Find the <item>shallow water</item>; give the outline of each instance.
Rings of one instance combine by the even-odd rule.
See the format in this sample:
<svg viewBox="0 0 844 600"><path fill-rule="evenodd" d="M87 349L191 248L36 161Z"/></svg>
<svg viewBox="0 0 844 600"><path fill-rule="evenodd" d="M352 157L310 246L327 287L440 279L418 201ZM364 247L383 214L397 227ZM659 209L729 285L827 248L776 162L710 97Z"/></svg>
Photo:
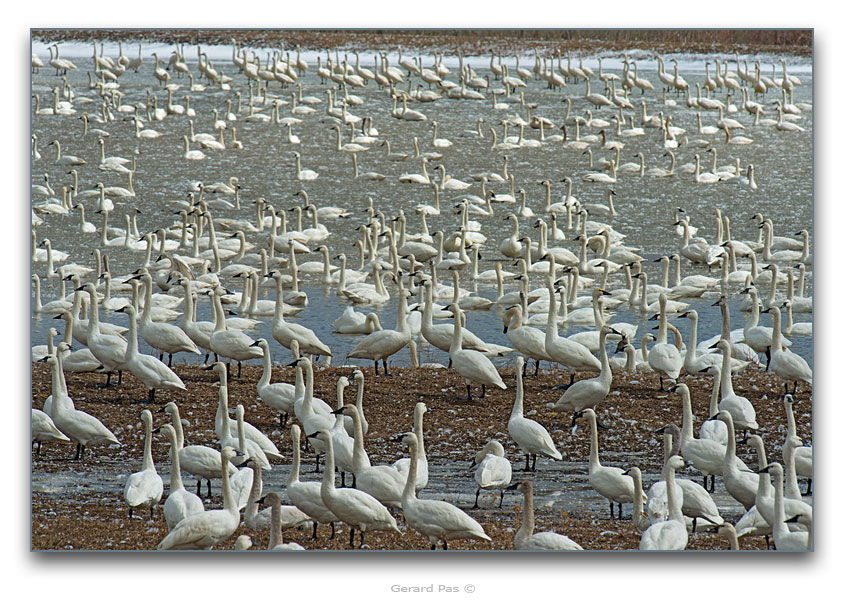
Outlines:
<svg viewBox="0 0 844 600"><path fill-rule="evenodd" d="M247 120L249 92L245 79L229 62L230 49L208 47L209 57L234 79L231 91L190 92L196 132L212 132L213 109L223 112L229 99L237 109L239 89L243 104L235 123L244 150L206 151L207 160L184 161L181 136L188 133L187 118L173 116L147 125L163 134L158 140L136 140L132 123L121 116L107 125L106 154L136 158L135 199L116 201L109 225L124 227L123 218L131 208L139 208L138 227L142 233L178 223L173 202L184 201L190 182L215 183L236 175L241 185L241 210L213 209L214 218L253 219L255 198L263 197L280 212L303 204L296 191L306 189L313 204L342 206L354 213L350 219L323 222L333 232L327 243L332 257L345 252L351 268L360 268L355 245L369 196L388 219L403 209L408 218L408 234L420 229L414 206L434 200L430 187L398 183L400 173L421 171L418 159L395 163L383 160L385 149L376 145L358 157L361 171L375 170L389 176L383 183L352 179L351 158L335 150L336 140L321 106L293 130L304 143L288 145L284 127ZM696 185L690 175L659 179L622 173L614 186L616 218L595 217L627 235L626 245L641 247L648 261L680 250L680 239L673 233L673 210L683 207L706 239L715 238L714 211L717 207L730 217L733 239L756 240L757 232L750 217L758 211L774 220L777 235L789 236L801 229L813 230L813 113L807 110L799 123L807 131L788 135L770 127L754 126L744 110L731 117L739 119L755 142L752 146L727 147L722 135L713 136L719 164L754 164L759 189L755 191L727 184ZM440 150L445 158L429 165L443 164L451 176L471 182L470 174L482 171L501 172L505 153L518 188L525 188L529 207L541 215L544 197L541 179L551 180L553 203L565 197L564 176L574 179L574 195L583 202L603 202L606 186L580 181L588 169L588 157L555 144L504 152L490 150L490 134L479 140L473 134L479 116L501 136L500 120L506 115L526 115L515 97L497 99L511 104L507 110L494 110L490 101L448 100L410 105L439 123L438 136L454 141L453 147ZM99 147L95 133L82 137L81 112L97 111L95 90L89 89L90 45L62 45L62 55L73 58L80 70L67 75L76 95L76 117L32 117L32 132L38 136L41 159L32 163L32 183L42 183L45 172L56 190L73 182L67 168L55 165L51 140L60 139L63 152L84 157L89 164L78 168L81 191L97 184L126 186L126 177L97 170ZM301 289L308 294L309 307L291 320L311 328L334 350L334 365L341 364L361 337L333 334L332 323L348 305L333 288L321 285L318 277L304 275ZM370 88L348 90L366 101L363 107L350 107L353 114L370 116L382 139L390 140L393 152L413 153L412 138L417 137L423 152L430 151L431 123L402 122L389 116L393 106L387 91ZM597 515L606 515L606 503L587 485L585 464L562 461L539 466L545 480L567 481L566 489L537 489L536 506L558 510L585 505ZM108 466L102 473L86 469L59 474L33 471L32 491L61 495L71 492L119 493L124 483L116 474L128 472L125 464ZM471 506L475 489L468 465L469 449L465 455L432 459L430 485L425 495ZM99 236L78 234L78 212L67 216L48 216L36 230L39 239L50 238L54 248L71 253L70 261L94 267L93 250L99 247ZM538 104L532 113L561 123L565 113L564 97L572 98L572 114L582 114L587 107L584 83L571 83L564 92L552 91L533 80L524 92L525 102ZM168 98L152 75L152 50L168 58L170 47L146 45L141 73L127 72L120 80L124 105L146 103L148 89L163 108ZM501 256L496 248L511 232L503 218L519 205L494 204L494 217L476 217L488 239L483 248L480 270L490 269ZM636 151L644 153L646 166L668 166L657 130L647 129L644 137L626 138L621 162L631 161ZM644 95L648 114L670 111L673 125L688 129L688 139L699 138L695 110L686 107L681 96L673 107L664 106L661 96ZM467 325L484 340L509 346L498 311L470 311ZM688 302L700 315L698 340L718 335L721 326L716 291ZM144 253L116 246L106 249L114 277L136 270ZM427 218L430 231L453 232L457 226L451 209L464 192L441 193L441 216ZM804 85L795 89L795 102L813 102L811 63L789 58L789 71L799 75ZM41 95L41 106L51 106L53 86L60 82L49 67L32 76L32 93ZM326 87L315 74L316 54L304 55L312 67L300 78L304 94L325 98ZM702 56L678 56L681 72L692 85L704 80ZM734 522L744 511L719 485L715 498L725 518ZM57 321L46 315L31 318L31 344L40 344ZM611 320L640 323L636 344L652 326L637 310L616 310ZM301 152L304 167L319 171L319 180L304 183L296 180L293 151ZM46 302L59 294L59 282L45 277L44 263L37 263L32 270L42 276L42 294ZM392 301L382 306L357 308L366 312L376 310L385 328L395 324L396 304ZM741 328L746 315L738 309L739 288L731 288L729 301L732 329ZM704 170L711 165L711 153L683 146L676 151L678 167L700 152ZM791 349L813 363L812 337L794 337ZM487 298L496 298L496 286L470 282L467 271L460 284ZM264 482L277 490L286 479L287 465L274 465ZM445 354L423 343L420 360L446 362ZM640 73L658 86L654 60L640 60ZM290 362L290 352L271 341L273 361ZM482 77L488 72L488 57L467 58ZM249 334L272 340L270 318ZM86 219L100 225L94 200L85 200ZM565 231L567 239L558 244L577 253L576 231ZM211 320L208 299L201 296L197 319ZM659 264L645 262L650 282L660 283ZM537 238L532 219L521 218L521 233ZM619 56L606 56L604 69L619 74ZM187 80L175 80L183 87L174 94L173 101L184 105ZM390 359L396 365L409 365L409 355L404 350ZM627 455L602 457L607 464L629 463ZM683 261L683 276L707 271ZM770 92L765 99L767 116L776 115L770 103L780 95ZM125 315L104 313L102 318L126 325ZM615 155L593 144L594 160ZM594 116L610 120L618 112L592 109ZM641 117L640 94L633 93L636 121ZM196 75L195 50L187 48L189 66ZM688 341L688 322L672 318ZM321 259L321 254L297 255L298 262ZM703 124L714 124L718 113L705 112ZM508 184L492 184L497 194L510 193ZM621 276L613 275L608 288L624 285ZM202 360L182 352L175 362ZM455 72L457 59L446 54L445 63ZM560 334L573 334L584 327L561 327ZM291 91L270 90L289 102ZM812 267L807 268L808 295L812 289ZM138 47L127 44L124 51L133 58ZM530 288L540 287L544 280L534 275ZM810 314L795 314L795 322L812 319ZM232 279L226 286L239 292L242 286ZM362 63L371 68L371 54L362 54ZM33 50L46 57L44 45L34 44ZM522 66L533 67L530 55L522 58ZM538 138L537 130L528 129L525 137ZM646 489L656 476L644 474ZM596 56L584 61L597 70ZM270 111L257 97L255 108ZM506 282L505 291L518 289L514 282ZM506 505L521 499L507 494ZM515 271L512 261L504 261L505 269ZM281 116L289 115L290 105L281 108ZM467 192L480 194L477 183ZM109 44L105 54L117 56ZM142 352L152 350L141 340ZM494 500L481 497L484 507ZM585 128L580 135L598 133Z"/></svg>
<svg viewBox="0 0 844 600"><path fill-rule="evenodd" d="M347 207L354 215L348 220L322 222L333 232L327 241L332 257L344 251L352 268L359 268L355 246L368 197L390 218L402 207L408 217L408 233L419 231L414 205L433 203L431 187L398 183L400 173L420 171L418 159L395 163L383 160L384 148L375 146L359 156L360 171L376 170L389 176L383 183L351 179L351 158L335 150L335 135L324 115L325 102L293 129L304 143L288 145L285 128L247 120L249 91L244 79L229 62L230 48L208 48L218 67L234 77L231 91L212 90L190 93L196 132L212 132L213 110L225 111L228 98L237 106L236 90L242 92L242 110L234 124L244 150L206 151L209 157L201 161L183 161L181 136L188 133L187 118L174 116L147 125L162 133L162 138L137 142L132 123L121 116L107 126L106 154L137 158L134 186L138 196L128 201L117 199L108 224L123 227L123 217L131 207L142 210L137 222L142 233L177 223L172 202L184 200L190 181L213 183L237 176L242 186L240 211L213 209L215 217L254 218L253 200L262 196L280 212L303 203L292 194L305 188L314 204ZM759 188L756 192L728 184L696 185L690 176L654 178L622 173L615 185L616 218L592 217L627 235L625 244L641 247L647 260L679 250L680 244L671 227L675 207L684 207L702 237L714 239L714 208L719 208L731 218L732 238L756 240L757 232L750 217L758 211L774 220L777 235L789 236L801 228L812 229L812 111L803 112L804 133L786 134L769 127L754 126L744 110L733 116L746 125L745 134L756 140L752 146L726 146L722 135L713 136L719 164L754 164ZM453 147L439 150L445 158L429 164L432 179L434 164L443 164L455 178L471 181L469 174L484 171L501 172L504 154L509 156L508 171L516 176L516 189L525 188L529 207L541 215L544 196L539 180L550 179L554 203L566 194L561 178L569 175L575 182L573 194L583 202L603 202L606 185L581 182L581 176L588 171L588 156L553 144L504 152L489 150L490 134L479 140L470 134L480 116L501 135L500 119L507 115L525 115L516 97L501 97L497 101L511 103L509 110L494 110L490 101L449 100L411 105L439 123L438 136L454 141ZM126 176L97 170L98 138L92 132L83 138L79 114L96 112L97 103L82 104L81 98L98 98L87 82L91 46L62 45L62 54L74 59L80 70L67 75L76 95L76 117L32 117L32 132L38 136L42 160L32 162L32 182L41 183L46 172L55 190L72 183L68 168L53 165L54 149L48 142L59 138L63 152L84 157L89 164L78 168L81 191L100 183L126 186ZM392 118L389 94L373 87L348 90L366 101L362 107L351 106L351 113L371 116L381 138L390 140L393 152L413 153L412 138L417 137L423 152L430 151L431 122L405 122ZM335 350L335 364L340 364L360 337L332 334L332 322L347 305L313 276L304 276L302 289L309 294L309 307L293 320L311 328ZM71 252L73 261L94 267L93 249L99 246L98 236L77 234L78 214L48 217L37 229L39 239L50 238L54 248ZM565 113L564 97L573 99L572 114L582 114L587 107L583 83L571 84L561 94L532 81L524 92L525 102L538 104L532 113L560 123ZM140 73L127 72L120 80L123 105L145 103L149 90L163 108L168 98L151 74L153 46L146 47ZM495 217L476 217L488 239L482 251L481 271L490 268L501 256L496 247L511 231L504 217L519 204L494 204ZM644 137L625 138L622 163L641 150L647 166L668 166L657 130L647 129ZM644 96L648 113L670 112L673 125L686 128L690 139L698 138L695 111L678 98L678 106L668 107L651 93ZM714 292L690 302L700 315L699 340L719 334L721 325ZM469 327L488 342L508 344L496 311L469 313ZM441 193L442 216L427 218L430 231L455 231L456 223L451 208L464 192ZM144 254L117 246L106 249L114 276L135 270ZM49 67L32 76L32 92L41 95L42 106L51 106L52 88L60 80ZM805 60L788 61L805 85L795 88L795 102L812 102L811 67ZM325 98L326 88L315 74L315 55L305 55L312 67L300 79L305 94ZM679 56L681 72L692 85L703 81L701 56ZM317 171L321 176L314 182L298 182L292 151L301 151L303 166ZM57 323L46 316L32 319L32 343L43 343L47 329ZM703 170L711 164L711 153L682 146L676 151L678 167L699 151ZM392 302L363 310L377 310L385 327L393 327L396 307ZM56 280L45 281L43 262L34 267L41 276L44 301L59 293ZM812 363L812 338L795 338L792 348ZM494 299L496 286L472 283L464 275L460 285ZM732 329L741 328L745 317L736 309L737 287L730 294ZM641 60L640 73L658 84L653 61ZM94 200L85 200L87 220L101 224ZM532 219L521 218L521 233L537 239ZM488 72L488 60L476 56L470 60L482 77ZM567 231L562 246L577 253L576 232ZM638 312L618 311L613 320L638 322ZM264 318L255 335L271 339L270 318ZM208 299L201 298L197 318L211 320ZM271 343L274 361L287 361L290 352ZM174 80L183 87L174 93L173 102L184 104L187 80ZM659 282L659 264L645 263L650 282ZM422 346L423 358L444 360L444 353ZM619 73L619 57L607 57L604 70ZM615 155L593 144L594 160ZM292 92L273 85L271 92L287 100ZM636 118L641 117L640 94L632 93ZM603 108L592 113L609 121L616 113ZM684 261L683 275L704 271ZM509 193L508 183L490 185L498 194ZM195 53L187 48L189 66L196 75ZM705 112L703 124L714 124L718 113ZM299 262L322 259L317 253L297 256ZM406 352L392 357L397 364L410 364ZM106 319L125 324L123 314L105 314ZM624 284L617 274L610 277L610 289ZM682 319L676 323L688 341L688 325ZM780 95L770 91L765 99L766 106ZM542 286L542 278L532 277L531 288ZM564 327L560 334L574 333L582 328ZM810 314L795 314L795 322L811 318ZM525 137L538 138L537 130L527 129ZM169 48L158 48L160 56L169 57ZM587 57L586 65L598 66L595 57ZM257 98L256 109L270 110ZM454 71L456 57L445 57ZM477 183L466 192L480 194ZM291 106L283 106L280 115L287 116ZM770 61L765 61L762 72L770 72ZM175 360L195 360L184 353ZM240 290L236 279L226 286ZM45 56L43 45L32 48ZM530 56L521 63L531 69ZM639 327L639 338L650 328ZM585 127L581 135L597 133ZM517 288L509 281L504 291ZM504 269L515 271L510 260ZM811 267L807 274L811 294ZM451 284L446 272L442 283Z"/></svg>

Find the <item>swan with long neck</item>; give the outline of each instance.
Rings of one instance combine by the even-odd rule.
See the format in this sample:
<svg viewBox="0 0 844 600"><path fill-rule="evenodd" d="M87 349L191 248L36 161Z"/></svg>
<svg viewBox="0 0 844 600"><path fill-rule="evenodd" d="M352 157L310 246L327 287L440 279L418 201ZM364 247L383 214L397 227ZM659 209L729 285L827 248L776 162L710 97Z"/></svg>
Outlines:
<svg viewBox="0 0 844 600"><path fill-rule="evenodd" d="M431 549L435 550L438 542L443 541L443 549L447 550L448 540L463 539L483 540L489 542L493 541L484 531L481 525L467 514L452 504L439 500L420 499L416 497L416 479L418 466L418 441L415 433L405 433L400 440L410 450L410 465L401 498L401 506L405 520L409 526L428 538L431 544Z"/></svg>
<svg viewBox="0 0 844 600"><path fill-rule="evenodd" d="M228 539L232 536L240 523L240 514L232 495L229 479L227 475L229 461L238 454L232 447L225 447L221 453L221 467L223 508L190 515L178 523L158 545L157 550L207 550Z"/></svg>
<svg viewBox="0 0 844 600"><path fill-rule="evenodd" d="M591 408L586 408L579 416L585 417L589 423L591 432L590 441L590 456L588 470L588 480L593 489L610 502L611 518L615 518L613 503L618 503L618 518L621 520L622 504L632 502L634 495L634 481L629 475L625 475L623 469L616 467L608 467L601 465L599 458L597 416Z"/></svg>
<svg viewBox="0 0 844 600"><path fill-rule="evenodd" d="M509 434L525 455L526 459L524 471L530 470L530 458L533 454L533 463L532 470L536 470L536 458L538 454L557 460L562 460L562 455L556 447L548 431L539 423L531 419L524 417L524 391L522 377L524 358L518 355L516 365L516 396L507 427Z"/></svg>
<svg viewBox="0 0 844 600"><path fill-rule="evenodd" d="M170 473L170 485L167 497L164 504L163 510L168 529L172 530L178 522L191 515L205 511L201 498L185 489L181 478L180 447L179 441L176 431L172 425L166 424L160 428L164 433L170 444L170 458L171 462Z"/></svg>
<svg viewBox="0 0 844 600"><path fill-rule="evenodd" d="M318 438L326 447L325 467L320 490L321 498L326 507L341 520L350 525L350 546L354 546L354 529L361 531L359 547L363 547L365 533L369 530L394 531L401 534L394 519L386 507L371 495L358 489L346 488L335 488L334 481L334 450L329 430L322 430L309 435L308 438Z"/></svg>
<svg viewBox="0 0 844 600"><path fill-rule="evenodd" d="M151 521L154 516L154 508L160 501L163 491L163 480L156 470L152 456L152 413L148 410L143 410L141 414L145 434L144 441L143 461L141 470L128 476L124 488L124 499L129 508L129 516L132 517L134 509L149 508Z"/></svg>

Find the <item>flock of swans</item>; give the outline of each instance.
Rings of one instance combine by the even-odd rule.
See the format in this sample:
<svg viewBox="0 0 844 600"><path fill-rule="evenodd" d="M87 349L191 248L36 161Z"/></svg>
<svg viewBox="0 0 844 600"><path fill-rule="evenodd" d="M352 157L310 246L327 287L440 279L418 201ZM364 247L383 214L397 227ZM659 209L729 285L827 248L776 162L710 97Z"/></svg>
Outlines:
<svg viewBox="0 0 844 600"><path fill-rule="evenodd" d="M814 374L805 358L790 349L796 336L812 336L811 322L793 320L812 311L810 233L775 236L775 216L753 204L766 187L751 149L804 132L812 105L793 99L802 82L779 60L768 78L761 64L715 56L700 81L691 82L659 56L655 81L625 54L618 74L559 53L532 56L532 69L493 55L487 70L476 71L460 52L450 69L440 53L430 59L377 52L371 68L329 51L309 65L298 49L252 52L233 41L230 64L215 64L198 45L195 58L176 45L168 61L155 54L109 58L95 42L88 78L52 44L47 64L33 53L32 68L52 93L52 103L33 96L31 251L34 317L64 320L64 333L50 327L45 345L32 346L32 359L50 367L51 396L32 399L32 443L72 442L81 461L90 447L122 444L100 419L73 403L73 373L103 373L105 386L120 385L127 371L149 391L142 412L144 447L141 469L126 478L123 496L130 516L162 506L167 528L158 549L211 549L231 539L240 526L270 531L270 550L303 550L282 540L284 529L346 523L351 547L379 547L378 531L420 534L433 549L461 539L485 550L492 538L471 514L483 492L521 492L525 508L511 547L521 550L583 550L562 532L535 532L534 489L567 485L543 475L544 462L564 459L543 412L527 411L525 379L545 366L559 375L560 398L548 408L589 426L588 484L618 520L628 504L644 550L683 550L697 532L717 530L736 550L745 536L763 536L781 550L812 549L812 507L798 485L798 476L812 481L812 450L797 434L793 411L804 404ZM414 403L412 432L390 432L405 457L392 464L371 464L366 448L364 370L336 380L336 408L314 396L314 381L333 360L373 363L374 387L405 347L416 370L453 369L464 381L469 402L483 402L490 387L512 394L512 412L498 439L479 440L472 463L477 491L472 509L426 496L425 487L438 475L426 452L423 402ZM603 466L599 455L600 408L610 404L613 379L651 371L684 414L681 426L665 426L662 478L645 490L638 466ZM219 384L214 429L219 446L187 445L172 390L191 391L179 375L185 356L211 366ZM624 209L634 201L614 191L629 182L681 181L686 195L672 203L673 218L660 225L673 247L626 245L624 227L643 216ZM777 382L788 427L780 464L766 460L776 436L732 383L745 370L768 370ZM289 431L290 446L283 453L265 432L270 423L251 423L239 399L230 417L228 381L253 359L264 367L254 392ZM244 183L257 176L237 159L270 142L284 200L255 194ZM727 191L708 239L702 222L692 223L697 193L714 185ZM702 374L713 378L711 402L696 435L689 386ZM713 496L716 475L745 514L733 524L723 519ZM167 491L152 458L152 441L160 432L169 444L170 479ZM282 352L294 358L295 382L273 382L272 359ZM261 474L292 460L284 489L265 493ZM345 307L336 316L310 305L319 286ZM507 336L485 339L471 327L476 315L487 315ZM311 448L322 480L301 481L302 452ZM188 189L156 189L156 171L176 171ZM731 238L730 215L748 211L756 213L740 226L753 232L745 239ZM212 480L221 480L222 508L209 509L201 498L203 480L210 498ZM698 328L718 306L720 335L699 340ZM225 180L213 184L202 174L205 163L225 165ZM524 476L515 477L505 444L525 457ZM420 362L421 345L447 355L447 364ZM736 444L746 439L759 465L737 458ZM731 330L730 305L740 303L744 327ZM529 182L522 172L528 162L541 171L541 181ZM459 106L458 120L437 116L443 105ZM395 310L395 329L379 321L385 306ZM539 155L542 151L566 158L566 171ZM508 359L515 367L515 382L499 370ZM195 494L182 483L183 472L196 478ZM343 392L354 383L357 401L347 403ZM122 228L109 225L109 214L122 214ZM679 476L688 466L704 484ZM248 549L253 542L242 534L235 547ZM297 322L310 314L319 328ZM645 164L668 158L668 169ZM131 156L106 155L130 147Z"/></svg>

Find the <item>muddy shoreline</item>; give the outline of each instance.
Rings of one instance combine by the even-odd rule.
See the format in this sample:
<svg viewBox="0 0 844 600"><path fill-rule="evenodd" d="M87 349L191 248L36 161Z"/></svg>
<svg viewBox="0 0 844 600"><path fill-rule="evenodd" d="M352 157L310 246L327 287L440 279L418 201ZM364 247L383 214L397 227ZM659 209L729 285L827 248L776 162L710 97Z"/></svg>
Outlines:
<svg viewBox="0 0 844 600"><path fill-rule="evenodd" d="M120 387L100 388L104 375L69 373L67 378L68 390L77 407L99 417L122 442L121 448L90 448L84 461L73 461L74 446L67 444L45 444L40 456L32 456L32 474L41 481L63 481L60 494L40 486L31 494L32 550L150 550L166 535L166 527L159 507L153 522L139 516L130 519L122 497L123 477L139 468L143 447L139 416L147 391L128 373ZM394 377L375 377L372 368L366 368L365 414L371 426L365 444L373 464L388 464L403 456L401 447L388 441L397 434L411 429L412 407L421 399L432 409L425 421L426 449L433 472L441 472L453 463L466 472L473 453L492 437L501 441L514 468L514 480L522 477L523 458L505 430L514 397L514 371L502 371L508 390L492 390L485 399L464 400L463 380L454 371L394 367ZM652 431L669 422L681 424L680 396L660 391L657 377L649 374L615 375L611 395L597 408L600 419L612 428L599 434L604 465L639 466L645 474L659 473L662 441ZM606 504L555 503L549 507L537 506L537 529L563 532L587 549L616 550L638 548L639 535L629 520L629 504L623 521L609 521ZM190 391L161 393L153 407L155 427L164 423L163 414L155 412L168 401L175 401L190 424L186 433L190 443L217 446L212 426L218 397L214 374L197 366L179 365L174 367ZM567 461L588 461L589 441L585 426L572 433L569 414L557 414L547 407L560 396L551 386L568 377L562 373L543 372L526 380L525 412L546 426ZM755 370L734 378L735 391L753 401L771 462L783 460L779 450L787 429L780 397L781 384L772 374ZM483 524L493 543L454 542L449 549L512 549L512 539L519 522L521 497L508 493L502 509L497 509L497 496L481 494L481 509L470 509L472 500L456 502ZM278 468L286 470L291 455L289 429L277 427L279 417L257 398L256 385L262 369L246 365L241 378L229 379L229 405L244 404L248 420L270 435L288 460ZM295 541L312 550L339 550L348 548L348 528L340 524L337 536L329 540L327 527L312 541L310 530L286 530L286 541ZM366 539L373 550L425 550L428 541L411 530L402 536L377 532ZM555 462L538 460L536 473L528 474L534 485L545 490L563 490L574 483L561 476ZM331 367L315 371L315 395L334 404L337 377L351 374L352 367ZM696 419L706 417L712 381L710 377L682 377L690 387ZM796 414L798 431L806 443L811 443L811 389L800 386ZM32 367L32 406L40 409L50 390L49 373L43 364ZM159 434L153 441L153 458L168 487L168 446ZM712 533L692 535L688 549L726 549L726 542ZM257 547L266 547L267 532L250 532L242 525L238 533L217 549L232 549L236 535L249 533ZM94 472L109 492L68 483ZM293 369L275 365L272 381L293 382ZM304 454L303 480L316 480L313 454ZM743 540L742 549L764 549L764 540ZM750 465L756 462L745 445L738 452ZM220 507L218 488L205 508ZM699 480L699 476L688 468L681 476ZM346 402L354 401L354 387L347 391ZM185 485L191 490L195 480L186 474Z"/></svg>
<svg viewBox="0 0 844 600"><path fill-rule="evenodd" d="M682 52L689 53L738 52L790 54L811 57L813 45L813 30L764 29L756 30L709 29L657 29L639 30L617 29L456 29L408 30L374 29L362 30L272 29L31 29L31 38L46 41L136 41L214 45L229 45L234 38L243 46L300 48L304 50L343 49L395 49L400 46L409 51L438 51L455 53L459 50L469 56L537 50L542 56L549 56L556 51L566 52L643 50L664 53Z"/></svg>

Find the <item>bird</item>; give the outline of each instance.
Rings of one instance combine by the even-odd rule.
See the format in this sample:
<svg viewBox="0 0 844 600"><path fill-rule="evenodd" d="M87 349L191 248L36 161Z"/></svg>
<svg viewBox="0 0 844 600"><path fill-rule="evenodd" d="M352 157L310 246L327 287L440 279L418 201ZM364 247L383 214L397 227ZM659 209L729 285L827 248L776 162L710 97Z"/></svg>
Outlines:
<svg viewBox="0 0 844 600"><path fill-rule="evenodd" d="M154 516L154 508L158 505L163 494L163 480L156 470L152 456L152 413L146 409L141 412L141 419L144 425L145 436L142 469L128 476L124 488L123 496L126 503L129 507L129 516L132 517L134 509L149 508L151 521Z"/></svg>
<svg viewBox="0 0 844 600"><path fill-rule="evenodd" d="M537 422L524 416L524 408L523 403L524 393L522 375L524 360L522 356L518 356L516 366L516 396L507 427L509 434L525 455L526 461L524 471L530 470L530 457L533 456L533 463L532 470L536 471L536 459L539 454L556 460L562 460L562 455L555 445L547 429Z"/></svg>
<svg viewBox="0 0 844 600"><path fill-rule="evenodd" d="M408 447L410 454L410 465L401 498L401 506L404 518L409 526L427 538L431 544L431 550L435 550L439 541L443 541L443 549L447 550L449 540L464 539L492 541L478 522L454 505L441 500L420 499L416 497L416 482L418 450L416 433L405 433L400 439L402 444Z"/></svg>
<svg viewBox="0 0 844 600"><path fill-rule="evenodd" d="M231 486L227 472L228 463L238 454L232 447L225 447L221 452L221 466L223 509L210 510L188 516L179 522L157 545L157 550L208 550L230 538L234 533L240 523L240 515L232 495Z"/></svg>
<svg viewBox="0 0 844 600"><path fill-rule="evenodd" d="M535 522L534 517L533 486L529 480L523 480L506 488L509 490L517 490L523 494L523 512L521 524L515 535L513 543L516 550L539 551L569 551L584 550L581 546L566 536L555 532L546 531L534 533Z"/></svg>
<svg viewBox="0 0 844 600"><path fill-rule="evenodd" d="M478 500L481 490L498 489L500 493L499 509L503 504L504 490L509 486L512 475L512 467L509 460L505 456L504 448L501 443L494 439L488 441L481 450L477 452L472 462L473 466L477 465L474 477L478 487L476 492L475 501L473 508L478 508Z"/></svg>

